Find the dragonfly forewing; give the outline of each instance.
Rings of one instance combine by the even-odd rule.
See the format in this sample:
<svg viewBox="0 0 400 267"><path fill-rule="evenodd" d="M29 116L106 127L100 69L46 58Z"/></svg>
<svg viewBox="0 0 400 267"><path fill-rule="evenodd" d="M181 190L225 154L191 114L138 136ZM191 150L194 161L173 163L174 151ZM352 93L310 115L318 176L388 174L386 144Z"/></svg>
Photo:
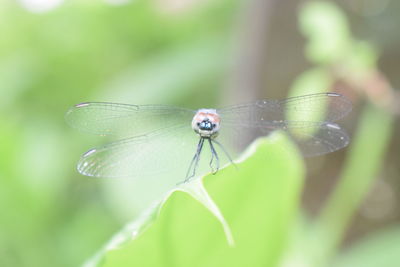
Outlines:
<svg viewBox="0 0 400 267"><path fill-rule="evenodd" d="M69 109L66 114L66 120L71 126L85 132L101 135L135 136L145 134L155 130L167 128L173 126L182 126L189 121L189 124L196 111L188 109L158 105L135 105L111 103L99 102L88 102L75 105Z"/></svg>

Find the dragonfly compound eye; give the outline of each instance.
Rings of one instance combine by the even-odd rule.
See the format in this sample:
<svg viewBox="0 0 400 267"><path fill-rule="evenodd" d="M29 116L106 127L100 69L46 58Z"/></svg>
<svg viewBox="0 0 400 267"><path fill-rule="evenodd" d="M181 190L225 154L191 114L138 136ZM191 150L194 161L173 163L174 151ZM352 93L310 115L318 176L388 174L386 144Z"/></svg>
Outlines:
<svg viewBox="0 0 400 267"><path fill-rule="evenodd" d="M200 129L202 130L209 131L213 130L214 126L215 128L215 124L213 125L209 120L205 120L201 122L199 126Z"/></svg>

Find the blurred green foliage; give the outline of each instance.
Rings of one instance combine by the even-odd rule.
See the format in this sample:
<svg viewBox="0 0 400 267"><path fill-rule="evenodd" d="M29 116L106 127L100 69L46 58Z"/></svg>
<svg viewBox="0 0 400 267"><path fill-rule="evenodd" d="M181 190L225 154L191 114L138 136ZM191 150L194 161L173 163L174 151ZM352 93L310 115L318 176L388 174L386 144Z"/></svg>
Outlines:
<svg viewBox="0 0 400 267"><path fill-rule="evenodd" d="M223 93L220 89L226 84L225 75L231 63L238 16L245 5L240 1L189 1L179 8L170 8L174 1L155 1L137 0L114 6L111 1L66 1L48 12L32 12L22 3L35 1L17 1L7 0L2 2L0 12L0 148L0 266L78 266L97 252L124 223L137 215L139 208L132 203L129 188L118 182L95 180L78 175L74 168L80 153L103 140L78 133L68 128L62 117L70 105L87 100L149 104L172 104L194 108L205 105L215 106ZM237 247L229 249L219 222L203 207L183 193L174 193L162 209L159 219L137 239L124 245L120 251L107 252L105 266L125 266L126 262L135 263L153 260L153 266L167 266L155 263L154 252L161 253L175 263L169 266L189 265L193 262L208 262L207 266L243 264L243 259L251 259L253 266L373 266L393 266L399 262L395 245L398 240L398 227L360 241L343 254L340 247L351 220L378 173L392 133L393 115L369 101L360 114L361 119L339 181L320 216L313 221L301 206L298 198L303 172L298 156L285 150L292 146L282 139L269 139L259 146L258 151L239 166L244 169L240 173L230 167L213 176L205 176L205 184L232 228ZM369 42L357 40L352 36L346 14L330 1L307 1L299 10L299 29L306 38L305 56L314 65L298 76L289 92L290 96L325 91L333 88L338 81L360 93L372 72L377 72L378 52ZM291 227L290 222L298 212L300 218ZM204 241L206 234L212 233L212 239ZM138 254L139 250L149 254L147 258ZM150 252L149 246L160 245Z"/></svg>
<svg viewBox="0 0 400 267"><path fill-rule="evenodd" d="M400 261L400 249L399 245L400 234L398 226L393 226L369 235L361 240L351 248L346 251L341 255L338 256L337 260L333 262L331 266L340 267L345 267L360 266L365 267L388 266L393 266Z"/></svg>

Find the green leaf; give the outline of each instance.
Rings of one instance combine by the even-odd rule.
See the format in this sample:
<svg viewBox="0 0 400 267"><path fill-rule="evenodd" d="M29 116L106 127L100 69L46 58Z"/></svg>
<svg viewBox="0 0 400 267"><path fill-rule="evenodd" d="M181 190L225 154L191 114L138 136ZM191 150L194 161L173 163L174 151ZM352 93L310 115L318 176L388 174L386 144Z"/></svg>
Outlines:
<svg viewBox="0 0 400 267"><path fill-rule="evenodd" d="M301 30L305 36L309 38L309 42L307 45L306 50L308 58L315 63L333 63L345 57L348 53L349 48L352 42L347 19L345 15L334 3L326 1L309 1L301 8L299 15L299 21Z"/></svg>
<svg viewBox="0 0 400 267"><path fill-rule="evenodd" d="M355 41L352 45L351 50L349 50L348 56L345 57L342 62L339 74L349 80L358 81L362 81L369 78L372 72L374 72L377 66L378 53L374 47L370 43L363 41Z"/></svg>
<svg viewBox="0 0 400 267"><path fill-rule="evenodd" d="M400 227L397 225L396 227L392 227L370 235L360 241L337 259L332 266L339 267L352 267L356 266L369 267L386 267L397 266L400 261Z"/></svg>
<svg viewBox="0 0 400 267"><path fill-rule="evenodd" d="M327 92L331 87L333 83L333 79L330 74L329 71L324 68L320 67L315 67L304 72L297 77L290 89L289 96L291 97L310 94L320 93Z"/></svg>
<svg viewBox="0 0 400 267"><path fill-rule="evenodd" d="M297 213L299 197L303 182L304 168L298 152L285 135L276 133L267 138L260 139L251 145L243 158L237 165L237 169L232 164L215 175L208 175L171 193L160 209L157 220L150 226L149 222L154 218L154 212L142 218L144 224L134 222L126 229L138 229L138 225L147 226L138 232L124 231L107 245L105 250L86 266L96 266L95 261L105 256L102 266L175 266L272 266L279 262L287 243L290 226ZM235 243L230 245L226 238L231 232ZM116 249L110 249L116 247L127 238L131 239ZM203 183L206 190L202 190Z"/></svg>

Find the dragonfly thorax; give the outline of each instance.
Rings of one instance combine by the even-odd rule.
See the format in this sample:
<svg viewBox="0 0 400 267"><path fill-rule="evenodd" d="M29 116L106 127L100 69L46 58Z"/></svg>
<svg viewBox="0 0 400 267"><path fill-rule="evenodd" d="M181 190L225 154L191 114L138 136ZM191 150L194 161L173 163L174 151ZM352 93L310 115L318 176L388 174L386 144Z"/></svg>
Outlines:
<svg viewBox="0 0 400 267"><path fill-rule="evenodd" d="M216 137L220 128L220 117L217 113L215 109L199 109L193 118L192 123L192 127L194 131L202 137L211 138Z"/></svg>

